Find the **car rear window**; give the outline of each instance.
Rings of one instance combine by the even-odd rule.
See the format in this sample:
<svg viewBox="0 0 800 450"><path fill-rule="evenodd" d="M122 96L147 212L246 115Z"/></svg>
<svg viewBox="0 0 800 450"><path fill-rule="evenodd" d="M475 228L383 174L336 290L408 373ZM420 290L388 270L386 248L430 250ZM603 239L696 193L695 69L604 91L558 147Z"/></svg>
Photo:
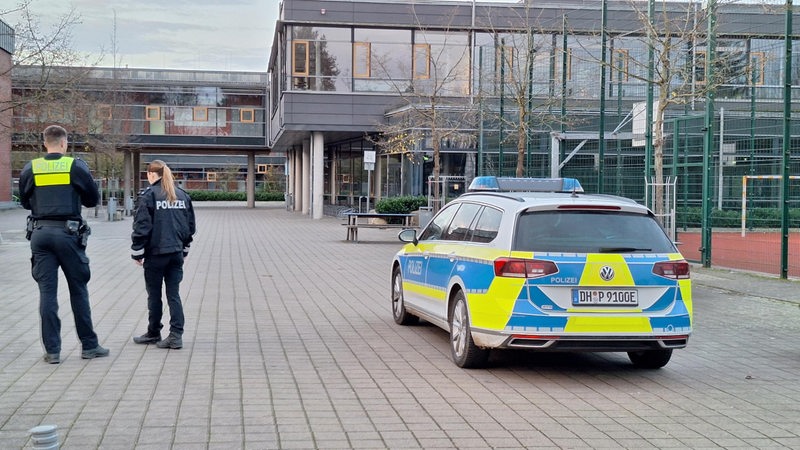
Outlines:
<svg viewBox="0 0 800 450"><path fill-rule="evenodd" d="M514 243L514 250L523 251L547 252L596 253L635 253L639 252L672 253L678 251L654 218L646 215L616 211L563 211L524 212L519 216L516 227Z"/></svg>

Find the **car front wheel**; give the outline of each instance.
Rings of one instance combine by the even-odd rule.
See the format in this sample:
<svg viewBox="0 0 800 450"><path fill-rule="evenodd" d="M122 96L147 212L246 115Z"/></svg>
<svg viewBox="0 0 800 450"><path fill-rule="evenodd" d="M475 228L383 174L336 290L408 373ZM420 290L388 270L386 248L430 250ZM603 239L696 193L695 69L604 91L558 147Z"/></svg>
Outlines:
<svg viewBox="0 0 800 450"><path fill-rule="evenodd" d="M628 352L629 360L637 367L647 369L657 369L665 366L671 358L672 353L672 349L662 349L658 350L650 350L644 351Z"/></svg>
<svg viewBox="0 0 800 450"><path fill-rule="evenodd" d="M483 367L488 360L490 350L477 347L472 338L466 298L463 292L459 290L455 295L450 315L450 337L451 351L455 364L462 368L476 368Z"/></svg>
<svg viewBox="0 0 800 450"><path fill-rule="evenodd" d="M392 290L391 294L393 318L396 323L400 325L410 325L417 322L418 318L407 311L405 307L404 300L402 277L401 271L399 267L395 267L393 271L392 280Z"/></svg>

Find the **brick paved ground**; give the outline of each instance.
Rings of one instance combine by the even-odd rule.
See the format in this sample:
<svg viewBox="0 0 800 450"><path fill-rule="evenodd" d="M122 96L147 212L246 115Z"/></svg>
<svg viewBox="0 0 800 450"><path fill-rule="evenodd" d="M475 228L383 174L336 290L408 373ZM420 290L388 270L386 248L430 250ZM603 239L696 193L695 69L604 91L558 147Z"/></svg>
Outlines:
<svg viewBox="0 0 800 450"><path fill-rule="evenodd" d="M138 449L537 448L800 448L800 283L730 272L695 269L695 333L687 349L676 352L667 368L654 371L634 370L624 354L537 354L513 351L494 353L487 370L461 370L450 361L447 333L428 325L400 327L393 323L389 303L389 261L399 245L394 231L362 230L359 244L345 242L345 231L336 218L317 220L285 211L280 204L259 204L255 210L229 205L197 204L198 230L182 286L187 321L183 350L163 350L130 342L146 328L146 303L142 270L129 259L130 218L112 223L87 212L94 232L88 244L93 273L90 289L96 328L102 343L112 350L110 358L82 361L63 280L60 288L63 345L61 365L43 364L39 335L38 290L30 276L29 247L22 235L25 210L0 210L0 449L33 448L28 429L41 424L57 424L62 449Z"/></svg>

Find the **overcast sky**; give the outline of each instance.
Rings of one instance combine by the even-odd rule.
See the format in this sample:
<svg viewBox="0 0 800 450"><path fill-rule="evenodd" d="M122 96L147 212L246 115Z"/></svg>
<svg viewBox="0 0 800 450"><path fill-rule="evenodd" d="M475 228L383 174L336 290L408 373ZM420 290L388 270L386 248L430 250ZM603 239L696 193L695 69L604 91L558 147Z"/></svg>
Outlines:
<svg viewBox="0 0 800 450"><path fill-rule="evenodd" d="M129 67L204 70L265 71L280 0L32 0L31 9L40 20L44 31L55 17L64 16L72 6L80 17L80 23L73 28L72 47L82 54L92 55L107 54L100 66L114 66L110 52L116 12L116 40L119 65ZM4 21L14 26L19 17L3 16ZM4 3L0 10L10 7Z"/></svg>
<svg viewBox="0 0 800 450"><path fill-rule="evenodd" d="M106 55L100 66L115 66L110 52L116 12L116 41L118 65L127 67L202 70L251 71L266 71L280 0L31 0L31 9L41 21L44 30L54 18L65 15L73 6L82 21L73 30L72 47L82 54L91 55L87 61L94 61L101 53ZM13 26L17 23L18 17L3 15L3 20ZM8 8L15 2L8 0L2 0L0 11ZM509 0L477 0L481 2L504 1Z"/></svg>

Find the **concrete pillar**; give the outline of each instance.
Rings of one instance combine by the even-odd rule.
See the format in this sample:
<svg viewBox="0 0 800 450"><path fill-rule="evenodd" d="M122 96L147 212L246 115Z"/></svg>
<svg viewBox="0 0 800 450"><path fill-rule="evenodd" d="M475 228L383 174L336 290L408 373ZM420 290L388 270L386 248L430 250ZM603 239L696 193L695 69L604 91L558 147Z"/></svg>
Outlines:
<svg viewBox="0 0 800 450"><path fill-rule="evenodd" d="M135 192L134 195L138 195L138 194L142 189L140 176L140 172L145 169L141 165L141 155L138 151L132 154L133 181L133 188Z"/></svg>
<svg viewBox="0 0 800 450"><path fill-rule="evenodd" d="M255 168L255 152L251 151L247 153L247 163L246 186L247 208L255 208L255 175L256 177Z"/></svg>
<svg viewBox="0 0 800 450"><path fill-rule="evenodd" d="M375 186L374 190L375 196L375 204L382 199L383 179L383 167L386 161L386 157L377 156L376 159L374 174L374 180Z"/></svg>
<svg viewBox="0 0 800 450"><path fill-rule="evenodd" d="M134 169L132 165L132 155L130 150L123 150L123 191L124 213L126 216L131 215L133 206L133 200L135 200L133 189Z"/></svg>
<svg viewBox="0 0 800 450"><path fill-rule="evenodd" d="M311 141L312 175L311 173L312 184L311 213L313 219L320 219L323 217L324 187L324 137L322 132L312 132Z"/></svg>
<svg viewBox="0 0 800 450"><path fill-rule="evenodd" d="M292 150L293 155L294 167L293 171L294 175L294 211L299 212L303 210L302 178L303 169L302 160L302 151L297 149Z"/></svg>
<svg viewBox="0 0 800 450"><path fill-rule="evenodd" d="M335 205L338 203L339 186L338 181L338 173L337 169L338 163L338 156L336 150L331 150L329 161L330 161L330 165L329 169L330 173L330 180L329 178L331 195L330 198L330 204Z"/></svg>
<svg viewBox="0 0 800 450"><path fill-rule="evenodd" d="M311 192L311 161L310 140L304 139L302 145L302 190L301 190L303 199L302 208L302 214L310 214Z"/></svg>

